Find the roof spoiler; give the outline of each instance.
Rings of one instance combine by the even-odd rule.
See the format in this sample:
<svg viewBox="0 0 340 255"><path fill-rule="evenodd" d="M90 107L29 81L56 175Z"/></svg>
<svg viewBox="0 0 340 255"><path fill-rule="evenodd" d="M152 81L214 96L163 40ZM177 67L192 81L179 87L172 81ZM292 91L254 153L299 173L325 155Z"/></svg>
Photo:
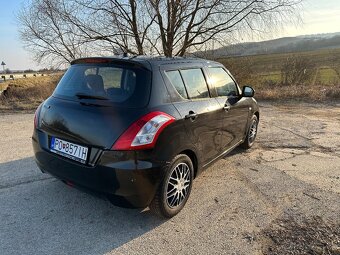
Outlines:
<svg viewBox="0 0 340 255"><path fill-rule="evenodd" d="M88 57L84 58L81 58L71 61L71 65L78 64L88 64L86 63L93 64L102 64L108 63L106 64L112 63L120 65L127 65L131 67L144 68L148 70L151 70L151 68L148 68L148 66L133 60L128 59L109 57L111 58L101 57Z"/></svg>

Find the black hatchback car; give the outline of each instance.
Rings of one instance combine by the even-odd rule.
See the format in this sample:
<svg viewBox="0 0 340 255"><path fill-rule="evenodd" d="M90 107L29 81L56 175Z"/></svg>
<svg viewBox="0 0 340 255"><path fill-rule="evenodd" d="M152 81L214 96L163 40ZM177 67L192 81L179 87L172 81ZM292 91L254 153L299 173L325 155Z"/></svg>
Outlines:
<svg viewBox="0 0 340 255"><path fill-rule="evenodd" d="M259 108L254 97L254 89L246 86L241 90L232 75L222 64L202 59L179 58L124 57L122 58L86 58L74 60L60 81L51 97L42 103L36 111L34 123L33 144L36 161L40 169L73 186L105 195L115 204L132 207L149 207L157 213L166 217L172 217L182 209L189 197L193 181L207 166L239 145L245 148L250 148L255 140L259 118Z"/></svg>

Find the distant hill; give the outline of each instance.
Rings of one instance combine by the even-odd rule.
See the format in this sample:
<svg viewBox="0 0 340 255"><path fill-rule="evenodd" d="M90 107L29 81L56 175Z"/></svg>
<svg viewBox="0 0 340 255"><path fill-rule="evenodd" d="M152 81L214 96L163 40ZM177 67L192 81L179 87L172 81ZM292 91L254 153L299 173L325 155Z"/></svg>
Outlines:
<svg viewBox="0 0 340 255"><path fill-rule="evenodd" d="M222 57L258 55L264 54L287 53L307 51L312 51L324 49L331 49L340 48L340 31L339 33L325 34L308 35L293 37L286 37L267 41L257 42L250 42L237 44L224 47L218 49L205 52L196 52L195 55L203 57Z"/></svg>

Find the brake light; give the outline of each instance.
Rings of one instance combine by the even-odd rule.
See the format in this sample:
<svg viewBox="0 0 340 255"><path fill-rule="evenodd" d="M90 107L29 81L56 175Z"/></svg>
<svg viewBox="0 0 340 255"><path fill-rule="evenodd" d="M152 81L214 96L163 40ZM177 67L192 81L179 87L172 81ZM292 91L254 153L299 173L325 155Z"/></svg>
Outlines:
<svg viewBox="0 0 340 255"><path fill-rule="evenodd" d="M38 121L39 117L40 111L42 104L40 104L36 110L35 112L34 119L34 127L37 128L38 128L38 124L39 120Z"/></svg>
<svg viewBox="0 0 340 255"><path fill-rule="evenodd" d="M165 113L157 111L158 112L152 112L142 117L131 125L118 139L113 146L111 150L127 150L148 149L153 148L156 142L158 137L164 128L176 120L174 117Z"/></svg>

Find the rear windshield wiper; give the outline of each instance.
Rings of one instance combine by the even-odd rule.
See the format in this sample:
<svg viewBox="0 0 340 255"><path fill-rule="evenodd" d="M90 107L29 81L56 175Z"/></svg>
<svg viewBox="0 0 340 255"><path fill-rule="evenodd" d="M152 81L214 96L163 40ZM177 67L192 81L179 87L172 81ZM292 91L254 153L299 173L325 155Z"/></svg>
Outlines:
<svg viewBox="0 0 340 255"><path fill-rule="evenodd" d="M90 99L105 100L109 100L109 98L102 96L96 95L92 95L80 93L78 93L74 95L76 96L80 99Z"/></svg>

